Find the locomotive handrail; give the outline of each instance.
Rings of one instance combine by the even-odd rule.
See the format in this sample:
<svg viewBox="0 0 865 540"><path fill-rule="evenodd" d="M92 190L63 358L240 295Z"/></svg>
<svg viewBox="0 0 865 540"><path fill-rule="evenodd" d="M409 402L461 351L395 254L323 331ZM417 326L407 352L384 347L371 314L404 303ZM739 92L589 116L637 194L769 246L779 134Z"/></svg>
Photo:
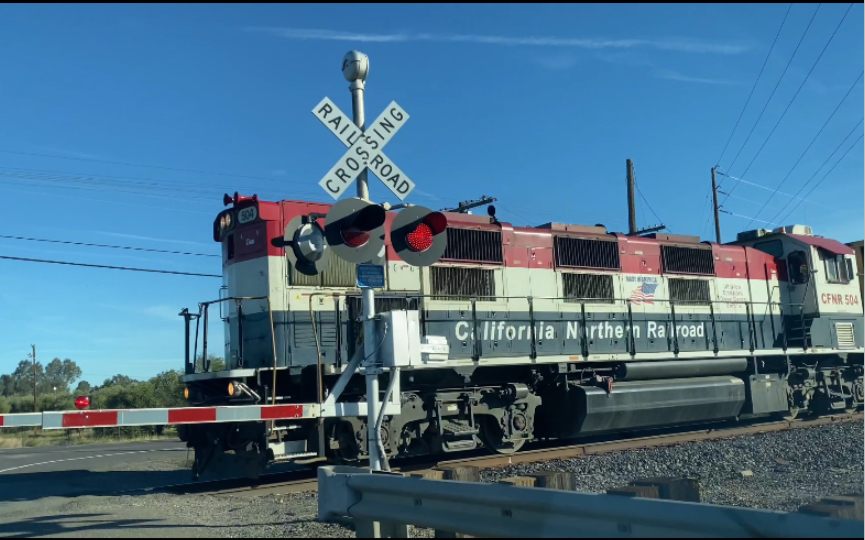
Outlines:
<svg viewBox="0 0 865 540"><path fill-rule="evenodd" d="M629 298L578 298L562 296L474 295L413 294L409 292L386 292L386 298L416 302L421 318L421 327L426 328L428 306L424 301L447 301L468 304L471 340L470 357L477 362L483 355L484 344L479 335L481 319L478 309L486 302L495 302L505 300L526 300L528 311L528 323L529 355L534 361L539 354L539 338L534 326L538 320L537 309L538 302L551 301L566 301L578 309L580 353L587 359L591 354L587 327L590 316L587 306L593 307L592 314L598 310L600 302L617 312L624 306L629 328L634 328L634 306L643 303ZM662 299L653 299L652 304L669 304L668 317L672 330L666 337L668 350L678 356L682 348L678 328L683 317L678 308L702 308L708 310L708 323L711 327L711 332L707 337L707 349L716 354L721 351L718 323L724 320L726 314L717 310L715 306L722 305L736 309L744 309L748 338L745 337L745 327L741 330L741 346L752 353L759 349L773 349L763 336L758 344L757 313L765 310L764 320L770 318L773 340L787 352L789 322L783 322L785 309L804 311L804 304L800 303L730 299L697 301ZM340 297L352 298L359 296L353 291L305 293L311 297L319 295L335 297L337 316L337 326L341 327L342 320L338 305ZM637 337L630 332L626 332L626 350L633 358L638 354ZM782 318L779 336L776 332L775 316ZM338 330L337 338L343 337ZM337 353L337 358L341 359L342 355Z"/></svg>
<svg viewBox="0 0 865 540"><path fill-rule="evenodd" d="M203 302L199 302L199 314L190 314L186 308L179 315L184 316L187 328L186 333L186 363L185 370L187 374L196 374L195 360L197 356L199 329L203 321L202 350L202 363L203 373L210 372L210 361L207 354L208 344L209 310L211 305L234 301L237 307L238 335L238 353L239 367L243 367L243 303L247 301L266 301L268 314L270 318L271 338L273 348L274 362L273 368L275 374L277 366L277 356L272 306L269 296L232 296ZM190 335L189 325L192 319L196 320L195 342L193 350L192 363L189 358L189 339Z"/></svg>
<svg viewBox="0 0 865 540"><path fill-rule="evenodd" d="M478 303L508 300L525 300L528 304L530 356L535 361L538 356L538 337L535 325L537 319L536 308L537 302L550 301L568 302L579 306L578 316L580 321L578 336L582 356L587 359L591 353L588 335L588 319L587 306L600 307L594 302L601 302L613 309L623 307L627 308L627 323L630 329L634 327L634 306L642 303L629 298L578 298L562 296L546 297L506 295L454 295L405 293L387 295L417 302L420 313L426 312L424 301L453 301L470 303L471 309L472 360L479 361L483 354L483 342L479 334ZM707 307L711 329L711 349L716 355L720 350L718 335L718 322L724 315L716 312L715 305L739 306L745 308L748 331L748 348L752 354L757 348L756 306L765 306L771 320L774 335L774 315L784 318L785 308L792 310L799 309L799 317L803 330L803 345L807 351L807 341L804 334L804 304L799 303L745 300L711 300L696 302L667 299L652 299L655 304L669 304L668 316L673 329L667 336L669 350L678 356L681 352L679 337L677 307ZM247 301L266 301L271 322L270 329L273 348L273 367L275 379L278 360L271 302L268 296L248 297L228 297L199 303L199 315L186 314L187 326L187 373L195 373L194 359L191 366L188 356L189 344L188 326L192 319L196 320L196 338L193 360L197 355L199 326L204 322L202 351L205 356L203 367L205 372L209 372L210 365L206 355L208 347L208 315L210 305L237 302L238 334L238 355L241 368L243 364L243 303ZM341 327L340 297L357 296L351 293L315 291L309 294L311 309L314 296L334 297L337 329ZM320 404L324 386L320 346L314 312L310 314L318 355L318 400ZM637 356L637 336L629 330L626 334L626 349L632 358ZM788 345L787 325L782 322L781 341L785 353ZM337 334L337 360L342 358L342 332L338 329Z"/></svg>

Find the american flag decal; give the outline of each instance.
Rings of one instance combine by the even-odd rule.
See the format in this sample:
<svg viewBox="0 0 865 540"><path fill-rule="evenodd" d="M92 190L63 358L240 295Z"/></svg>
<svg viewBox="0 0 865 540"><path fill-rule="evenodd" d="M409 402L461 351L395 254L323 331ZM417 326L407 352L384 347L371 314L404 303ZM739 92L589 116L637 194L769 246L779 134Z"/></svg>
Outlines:
<svg viewBox="0 0 865 540"><path fill-rule="evenodd" d="M640 287L636 288L631 294L630 299L633 303L638 304L644 303L647 304L654 304L654 294L659 284L643 283Z"/></svg>

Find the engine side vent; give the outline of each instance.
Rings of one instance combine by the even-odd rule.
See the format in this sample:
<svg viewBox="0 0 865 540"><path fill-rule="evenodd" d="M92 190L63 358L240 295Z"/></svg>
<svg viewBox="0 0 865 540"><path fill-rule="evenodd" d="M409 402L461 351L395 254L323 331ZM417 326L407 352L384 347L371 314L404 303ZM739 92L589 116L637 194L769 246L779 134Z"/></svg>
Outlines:
<svg viewBox="0 0 865 540"><path fill-rule="evenodd" d="M593 274L562 273L563 287L564 296L567 302L608 303L614 303L613 275Z"/></svg>
<svg viewBox="0 0 865 540"><path fill-rule="evenodd" d="M500 231L447 228L447 246L442 260L461 262L492 263L499 264L503 263L503 254L502 235Z"/></svg>
<svg viewBox="0 0 865 540"><path fill-rule="evenodd" d="M323 272L313 276L306 275L299 272L292 266L290 267L291 285L296 286L323 287L356 287L356 264L344 260L339 257L332 256Z"/></svg>
<svg viewBox="0 0 865 540"><path fill-rule="evenodd" d="M489 300L495 296L495 270L478 268L447 267L441 266L431 266L430 270L431 288L435 300L464 300L474 298L485 298Z"/></svg>
<svg viewBox="0 0 865 540"><path fill-rule="evenodd" d="M620 268L619 246L617 241L597 240L559 236L555 238L556 265L561 267L580 268L591 268L615 270Z"/></svg>
<svg viewBox="0 0 865 540"><path fill-rule="evenodd" d="M670 300L677 304L686 305L707 305L711 303L709 282L701 279L692 279L670 278L668 282Z"/></svg>
<svg viewBox="0 0 865 540"><path fill-rule="evenodd" d="M836 323L835 326L838 343L839 348L846 349L851 349L855 348L854 327L852 323Z"/></svg>
<svg viewBox="0 0 865 540"><path fill-rule="evenodd" d="M705 249L675 246L663 245L661 246L664 268L665 272L670 273L701 275L715 275L713 254L711 249Z"/></svg>

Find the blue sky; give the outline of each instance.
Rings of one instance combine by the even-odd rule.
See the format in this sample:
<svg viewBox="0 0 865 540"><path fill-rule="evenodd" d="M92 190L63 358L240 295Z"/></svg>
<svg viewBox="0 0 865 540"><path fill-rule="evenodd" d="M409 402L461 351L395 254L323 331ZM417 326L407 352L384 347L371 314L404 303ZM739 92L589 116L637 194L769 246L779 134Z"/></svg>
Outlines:
<svg viewBox="0 0 865 540"><path fill-rule="evenodd" d="M7 235L219 254L209 235L224 192L256 193L267 199L327 200L317 183L345 150L310 113L325 95L350 112L350 94L339 70L343 54L355 47L371 56L371 70L367 85L367 115L374 118L393 99L412 115L386 152L419 186L409 201L438 208L483 195L498 197L499 217L519 225L547 222L604 223L612 230L626 229L625 159L634 159L642 199L638 201L638 225L651 226L663 221L673 233L711 235L707 195L712 165L740 181L724 177L721 189L731 193L722 216L725 240L732 240L751 218L811 224L817 233L851 242L863 236L862 80L858 82L815 141L815 136L863 71L863 5L854 4L821 57L821 52L850 5L793 5L731 143L718 161L790 5L770 4L700 5L346 5L0 5L0 183L7 203L0 219L0 235ZM219 279L92 269L0 260L0 372L8 372L37 343L40 359L67 357L77 360L92 383L120 372L141 378L182 364L181 308L218 296ZM214 274L221 272L218 258L137 252L0 239L0 255ZM850 147L851 151L788 218L788 197L769 190L804 197ZM383 185L372 179L373 197L390 201Z"/></svg>

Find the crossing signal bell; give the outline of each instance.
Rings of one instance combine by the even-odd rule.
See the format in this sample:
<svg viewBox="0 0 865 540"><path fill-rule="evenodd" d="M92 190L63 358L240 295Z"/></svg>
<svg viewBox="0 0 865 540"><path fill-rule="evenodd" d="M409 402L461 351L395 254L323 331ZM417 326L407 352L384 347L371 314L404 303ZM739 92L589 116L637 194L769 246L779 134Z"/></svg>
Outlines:
<svg viewBox="0 0 865 540"><path fill-rule="evenodd" d="M443 256L447 246L447 218L443 213L434 211L420 206L413 206L400 211L394 220L391 231L391 243L398 256L406 263L413 266L429 266L435 263Z"/></svg>
<svg viewBox="0 0 865 540"><path fill-rule="evenodd" d="M317 222L318 215L313 214L309 216L297 216L288 223L285 229L283 241L287 258L293 267L299 272L305 275L313 276L318 274L326 268L330 253L328 244L325 240L323 228Z"/></svg>
<svg viewBox="0 0 865 540"><path fill-rule="evenodd" d="M324 236L327 243L337 256L351 263L362 264L372 262L381 257L384 251L386 211L382 207L358 198L349 198L336 203L327 214L325 222Z"/></svg>

